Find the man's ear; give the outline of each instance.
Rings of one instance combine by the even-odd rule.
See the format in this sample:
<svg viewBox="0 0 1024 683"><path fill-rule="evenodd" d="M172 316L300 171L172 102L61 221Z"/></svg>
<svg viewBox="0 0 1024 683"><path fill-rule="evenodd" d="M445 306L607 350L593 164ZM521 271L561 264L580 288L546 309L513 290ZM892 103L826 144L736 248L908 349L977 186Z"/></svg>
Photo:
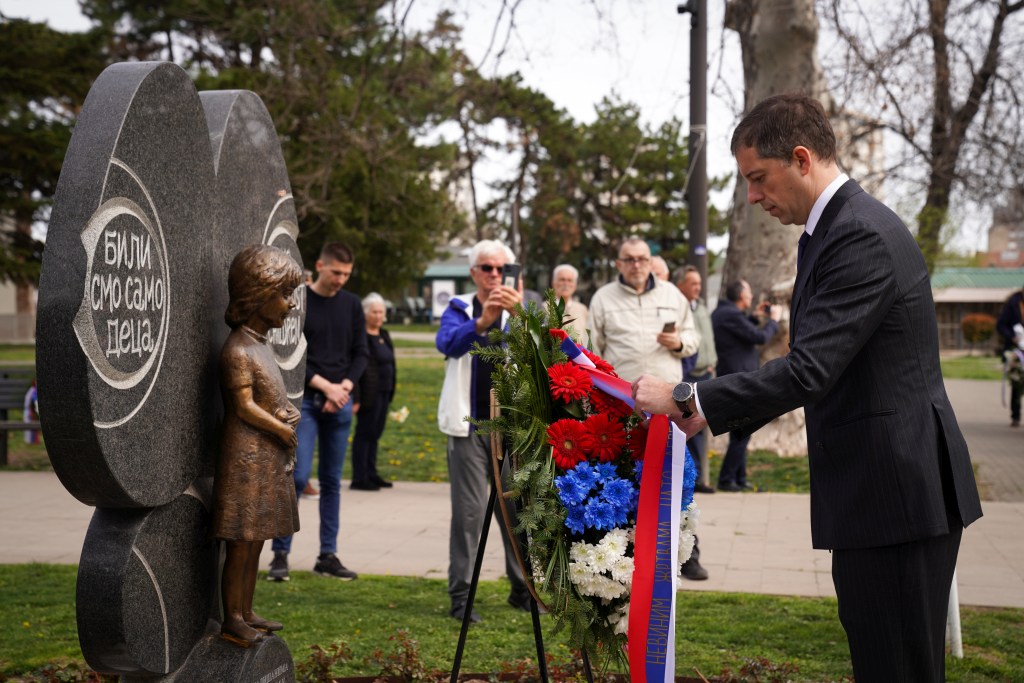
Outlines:
<svg viewBox="0 0 1024 683"><path fill-rule="evenodd" d="M812 161L812 155L809 149L803 146L796 146L793 150L793 159L799 170L802 175L806 175L810 172Z"/></svg>

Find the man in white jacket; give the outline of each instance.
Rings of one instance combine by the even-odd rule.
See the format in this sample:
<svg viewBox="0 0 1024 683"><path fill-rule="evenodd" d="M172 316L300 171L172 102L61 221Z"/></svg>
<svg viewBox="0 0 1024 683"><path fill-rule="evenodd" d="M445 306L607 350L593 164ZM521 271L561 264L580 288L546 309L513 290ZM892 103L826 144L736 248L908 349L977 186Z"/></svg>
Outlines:
<svg viewBox="0 0 1024 683"><path fill-rule="evenodd" d="M652 275L650 247L641 238L629 238L621 245L616 263L620 275L616 280L600 288L593 297L590 308L590 335L592 350L614 365L620 377L631 382L643 374L654 375L668 382L680 382L682 378L681 359L697 352L699 341L688 302L674 285L656 278Z"/></svg>
<svg viewBox="0 0 1024 683"><path fill-rule="evenodd" d="M447 452L452 513L450 527L448 589L451 603L450 616L462 620L465 614L473 569L488 498L491 475L489 436L479 434L465 418L470 417L484 419L489 417L492 365L469 353L475 344L487 345L490 330L503 328L516 304L522 302L522 282L515 288L502 285L502 267L515 261L515 256L506 246L496 241L485 240L476 244L469 253L470 275L477 289L474 293L453 297L442 316L436 342L437 349L445 355L446 370L438 408L439 429L448 436ZM504 525L499 525L506 553L506 571L512 584L508 602L513 608L530 611L530 597L521 571L516 561ZM480 622L481 618L474 609L471 613L472 622Z"/></svg>

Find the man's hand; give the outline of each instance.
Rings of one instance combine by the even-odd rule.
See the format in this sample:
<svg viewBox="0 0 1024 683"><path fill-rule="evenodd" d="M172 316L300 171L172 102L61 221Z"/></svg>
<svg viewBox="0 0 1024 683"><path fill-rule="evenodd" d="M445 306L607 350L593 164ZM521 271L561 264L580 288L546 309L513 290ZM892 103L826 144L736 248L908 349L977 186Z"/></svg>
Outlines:
<svg viewBox="0 0 1024 683"><path fill-rule="evenodd" d="M682 346L681 338L675 330L671 332L660 332L657 336L657 342L671 351L678 351Z"/></svg>
<svg viewBox="0 0 1024 683"><path fill-rule="evenodd" d="M637 409L646 411L652 414L670 415L674 413L679 414L679 408L672 398L672 392L675 385L661 380L651 375L643 375L632 384L632 393Z"/></svg>
<svg viewBox="0 0 1024 683"><path fill-rule="evenodd" d="M345 380L341 383L335 384L331 383L325 388L324 392L326 400L323 411L327 413L334 413L343 408L348 402L350 398L350 392L351 382Z"/></svg>
<svg viewBox="0 0 1024 683"><path fill-rule="evenodd" d="M683 418L681 413L677 412L669 415L671 421L677 425L686 435L688 439L703 430L707 425L707 421L696 412L689 418Z"/></svg>
<svg viewBox="0 0 1024 683"><path fill-rule="evenodd" d="M515 305L522 302L522 292L516 289L502 285L491 292L486 301L484 301L481 315L476 322L476 329L478 334L482 334L501 317L503 311L513 312Z"/></svg>

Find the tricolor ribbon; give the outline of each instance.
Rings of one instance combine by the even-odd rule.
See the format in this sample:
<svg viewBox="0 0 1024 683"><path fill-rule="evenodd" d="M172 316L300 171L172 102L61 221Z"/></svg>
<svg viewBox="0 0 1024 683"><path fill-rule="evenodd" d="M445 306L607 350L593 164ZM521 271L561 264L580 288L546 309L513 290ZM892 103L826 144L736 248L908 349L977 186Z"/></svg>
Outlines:
<svg viewBox="0 0 1024 683"><path fill-rule="evenodd" d="M671 683L674 679L675 606L676 602L675 578L678 566L680 512L686 459L686 435L664 415L654 415L649 421L640 491L634 547L634 563L628 629L630 677L634 683ZM635 408L630 383L599 370L578 345L566 336L561 339L561 349L570 359L588 372L594 385L606 393Z"/></svg>

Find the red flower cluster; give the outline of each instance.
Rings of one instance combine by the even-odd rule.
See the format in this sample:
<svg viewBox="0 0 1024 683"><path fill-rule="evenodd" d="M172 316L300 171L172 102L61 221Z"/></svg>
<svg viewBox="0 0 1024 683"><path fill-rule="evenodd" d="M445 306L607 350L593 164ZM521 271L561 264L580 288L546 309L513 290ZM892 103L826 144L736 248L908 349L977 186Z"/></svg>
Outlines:
<svg viewBox="0 0 1024 683"><path fill-rule="evenodd" d="M547 429L548 443L553 447L552 456L558 466L564 470L568 470L586 459L587 453L591 451L593 446L593 438L583 423L573 419L561 419L551 424Z"/></svg>
<svg viewBox="0 0 1024 683"><path fill-rule="evenodd" d="M592 382L588 373L571 362L554 364L548 369L548 373L552 395L556 398L568 403L585 397L592 390Z"/></svg>
<svg viewBox="0 0 1024 683"><path fill-rule="evenodd" d="M626 432L618 417L604 413L599 413L589 416L584 424L593 439L591 454L603 462L610 462L620 455L626 443Z"/></svg>
<svg viewBox="0 0 1024 683"><path fill-rule="evenodd" d="M598 388L594 388L590 394L590 400L595 411L601 413L605 413L617 419L628 417L632 411L626 403L619 399L613 397Z"/></svg>
<svg viewBox="0 0 1024 683"><path fill-rule="evenodd" d="M612 365L602 358L587 349L582 349L583 353L593 362L598 370L607 374L613 377L618 377Z"/></svg>

